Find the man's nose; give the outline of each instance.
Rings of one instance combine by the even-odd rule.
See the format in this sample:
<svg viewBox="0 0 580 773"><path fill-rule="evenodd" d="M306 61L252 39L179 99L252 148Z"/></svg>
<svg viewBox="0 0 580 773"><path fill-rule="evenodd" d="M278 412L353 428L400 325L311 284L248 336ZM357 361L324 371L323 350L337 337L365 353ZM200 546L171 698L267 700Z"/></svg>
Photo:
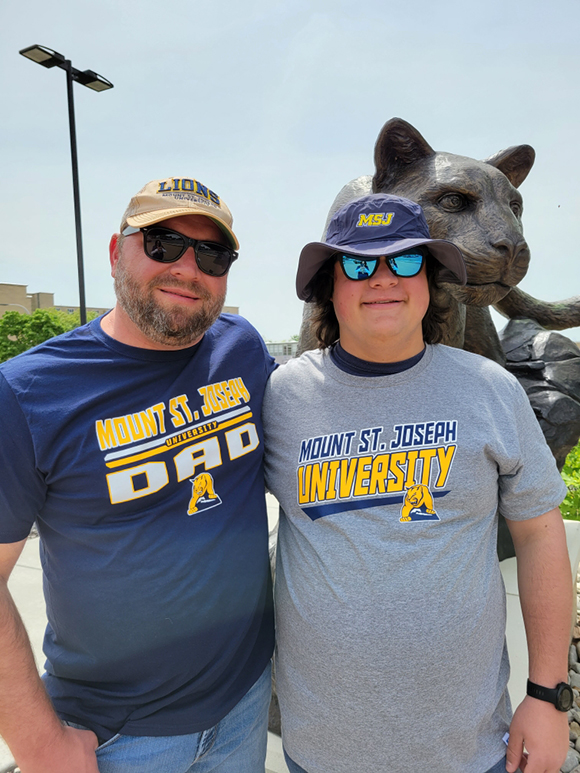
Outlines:
<svg viewBox="0 0 580 773"><path fill-rule="evenodd" d="M170 273L176 276L184 275L197 277L202 274L197 264L194 247L190 245L179 259L173 263L169 264Z"/></svg>

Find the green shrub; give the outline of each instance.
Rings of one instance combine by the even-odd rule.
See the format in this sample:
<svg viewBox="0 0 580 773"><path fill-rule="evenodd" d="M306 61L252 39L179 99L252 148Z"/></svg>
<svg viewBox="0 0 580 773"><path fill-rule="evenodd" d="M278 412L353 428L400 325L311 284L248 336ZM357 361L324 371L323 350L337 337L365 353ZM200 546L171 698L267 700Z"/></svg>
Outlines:
<svg viewBox="0 0 580 773"><path fill-rule="evenodd" d="M570 452L567 457L562 472L562 477L568 489L568 493L564 501L561 506L561 510L564 518L574 520L580 520L580 442Z"/></svg>
<svg viewBox="0 0 580 773"><path fill-rule="evenodd" d="M7 311L0 319L0 362L3 362L54 336L61 334L76 327L80 324L79 313L70 314L52 309L37 309L31 316L14 311ZM97 315L93 312L88 315L89 320Z"/></svg>

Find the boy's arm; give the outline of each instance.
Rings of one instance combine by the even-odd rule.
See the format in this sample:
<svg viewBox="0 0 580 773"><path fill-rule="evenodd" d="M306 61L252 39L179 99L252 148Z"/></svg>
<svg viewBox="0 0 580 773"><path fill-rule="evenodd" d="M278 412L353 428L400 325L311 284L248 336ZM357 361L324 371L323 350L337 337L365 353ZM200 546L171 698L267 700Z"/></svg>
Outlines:
<svg viewBox="0 0 580 773"><path fill-rule="evenodd" d="M528 645L530 681L552 689L560 682L567 682L567 663L572 621L572 593L571 572L566 543L565 530L560 512L557 508L541 516L523 521L507 521L516 551L519 591ZM516 711L511 724L506 767L508 773L514 773L520 763L527 773L558 773L569 749L568 713L559 711L551 703L526 696ZM522 758L524 745L528 753L527 764Z"/></svg>

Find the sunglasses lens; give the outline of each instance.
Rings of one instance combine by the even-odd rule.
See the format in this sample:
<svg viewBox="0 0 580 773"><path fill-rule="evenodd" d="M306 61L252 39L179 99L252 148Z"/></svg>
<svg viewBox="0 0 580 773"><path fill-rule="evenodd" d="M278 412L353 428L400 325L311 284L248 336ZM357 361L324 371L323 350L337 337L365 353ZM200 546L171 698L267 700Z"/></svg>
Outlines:
<svg viewBox="0 0 580 773"><path fill-rule="evenodd" d="M377 265L378 259L365 260L347 255L342 255L340 259L345 275L352 280L363 280L369 278L373 273Z"/></svg>
<svg viewBox="0 0 580 773"><path fill-rule="evenodd" d="M238 256L236 252L225 246L218 243L193 240L189 239L178 232L162 227L150 227L144 230L145 236L145 252L153 260L165 263L175 262L184 254L189 246L194 246L197 264L200 270L208 275L220 277L226 274L231 264Z"/></svg>
<svg viewBox="0 0 580 773"><path fill-rule="evenodd" d="M148 256L154 260L161 262L174 262L183 254L186 244L182 236L178 233L162 228L150 228L146 231L145 244L145 251Z"/></svg>
<svg viewBox="0 0 580 773"><path fill-rule="evenodd" d="M217 243L207 242L202 241L197 244L196 250L198 267L206 274L219 277L225 275L229 269L232 262L237 256L233 251L226 247Z"/></svg>
<svg viewBox="0 0 580 773"><path fill-rule="evenodd" d="M388 257L388 262L391 269L396 276L405 277L411 277L417 275L421 270L423 262L423 254L409 252L398 256L389 258Z"/></svg>

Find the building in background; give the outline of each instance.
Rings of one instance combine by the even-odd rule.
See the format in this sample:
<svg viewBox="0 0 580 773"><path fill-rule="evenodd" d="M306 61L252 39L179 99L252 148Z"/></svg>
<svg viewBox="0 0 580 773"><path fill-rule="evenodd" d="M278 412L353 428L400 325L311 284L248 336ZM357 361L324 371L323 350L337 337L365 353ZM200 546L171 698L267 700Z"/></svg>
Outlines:
<svg viewBox="0 0 580 773"><path fill-rule="evenodd" d="M54 293L41 292L33 293L27 293L27 285L23 285L0 283L0 318L7 311L17 311L31 314L37 309L51 309L72 314L80 310L78 306L54 306ZM99 315L108 311L109 307L87 307L87 314L94 313ZM224 306L223 312L234 314L239 314L239 307L229 306Z"/></svg>
<svg viewBox="0 0 580 773"><path fill-rule="evenodd" d="M31 314L38 309L49 309L67 312L71 314L79 310L79 306L55 306L54 301L54 293L42 292L32 293L28 293L27 289L27 285L21 285L0 283L0 318L6 311L16 311ZM92 313L101 314L109 310L108 308L98 307L87 307L87 313Z"/></svg>
<svg viewBox="0 0 580 773"><path fill-rule="evenodd" d="M268 351L275 359L277 363L282 364L292 358L297 356L298 342L297 340L289 340L291 341L273 342L266 342L266 344Z"/></svg>

